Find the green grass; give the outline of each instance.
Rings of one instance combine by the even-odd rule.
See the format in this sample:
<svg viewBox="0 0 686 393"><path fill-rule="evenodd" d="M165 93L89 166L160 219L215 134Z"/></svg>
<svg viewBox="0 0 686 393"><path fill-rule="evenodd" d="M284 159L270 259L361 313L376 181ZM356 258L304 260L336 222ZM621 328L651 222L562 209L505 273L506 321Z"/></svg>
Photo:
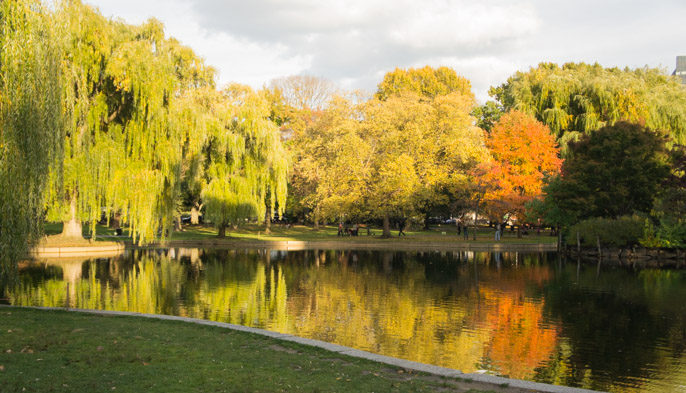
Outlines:
<svg viewBox="0 0 686 393"><path fill-rule="evenodd" d="M398 230L391 230L392 237L388 239L379 239L382 232L381 228L371 228L372 236L367 236L365 227L359 229L360 236L354 237L337 237L337 226L323 226L318 230L314 230L311 226L295 225L290 228L276 224L272 225L270 234L266 236L264 225L250 223L235 229L227 229L227 238L231 240L300 241L324 240L340 242L344 244L366 243L372 240L391 244L396 243L400 244L429 242L436 243L494 243L494 228L480 227L477 232L477 241L472 240L471 229L469 240L464 240L462 235L458 236L455 226L437 226L427 230L405 230L407 236L398 237ZM182 232L172 232L171 240L191 241L196 240L212 240L217 239L217 230L213 227L200 225L196 226L184 225ZM535 232L517 239L516 233L505 231L499 243L509 244L530 243L554 243L558 240L543 231L539 237ZM115 239L113 230L105 226L97 225L97 240L111 240ZM62 223L46 223L45 233L49 235L61 233ZM125 228L124 235L118 240L126 240L128 232ZM85 227L83 236L89 236Z"/></svg>
<svg viewBox="0 0 686 393"><path fill-rule="evenodd" d="M0 311L0 392L134 392L149 391L172 392L427 392L435 391L462 392L508 391L493 385L437 377L395 368L390 366L266 337L222 328L181 322L129 317L91 315L87 314L2 307Z"/></svg>
<svg viewBox="0 0 686 393"><path fill-rule="evenodd" d="M96 234L97 232L96 241L111 241L115 236L115 230L108 227L104 225L96 224ZM57 223L53 222L44 222L44 233L49 236L53 235L57 235L62 232L63 224L60 222ZM90 228L84 224L83 229L83 233L84 237L90 238Z"/></svg>
<svg viewBox="0 0 686 393"><path fill-rule="evenodd" d="M328 226L315 230L310 226L295 225L289 228L272 225L270 236L265 234L263 225L249 224L238 229L228 231L227 236L232 239L271 240L275 241L294 240L306 241L317 240L337 241L344 243L367 242L371 240L377 240L390 243L394 242L401 243L441 242L452 243L458 243L463 242L474 243L470 234L469 240L464 240L462 235L457 236L457 229L453 226L432 227L428 230L405 230L407 236L398 237L398 230L391 230L392 237L388 239L379 239L382 232L381 228L371 228L373 236L367 236L365 227L359 230L360 236L354 237L347 236L343 237L337 237L337 226ZM215 239L218 233L213 227L197 226L184 226L184 232L174 232L171 240ZM530 235L517 238L515 233L506 232L499 243L555 243L557 239L544 232L539 236L534 233ZM483 227L477 230L477 243L489 243L494 242L494 229Z"/></svg>

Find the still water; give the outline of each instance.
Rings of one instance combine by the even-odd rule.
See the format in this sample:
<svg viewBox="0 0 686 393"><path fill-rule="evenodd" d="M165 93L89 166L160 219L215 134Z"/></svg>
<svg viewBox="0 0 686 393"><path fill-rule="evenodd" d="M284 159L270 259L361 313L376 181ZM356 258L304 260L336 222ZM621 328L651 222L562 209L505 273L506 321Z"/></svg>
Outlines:
<svg viewBox="0 0 686 393"><path fill-rule="evenodd" d="M171 249L130 251L120 258L84 260L43 260L20 264L20 285L3 295L5 304L102 309L187 316L245 325L307 337L387 355L472 372L484 372L521 379L614 392L686 392L686 271L621 268L601 268L559 260L556 253L407 252L335 250L288 251Z"/></svg>

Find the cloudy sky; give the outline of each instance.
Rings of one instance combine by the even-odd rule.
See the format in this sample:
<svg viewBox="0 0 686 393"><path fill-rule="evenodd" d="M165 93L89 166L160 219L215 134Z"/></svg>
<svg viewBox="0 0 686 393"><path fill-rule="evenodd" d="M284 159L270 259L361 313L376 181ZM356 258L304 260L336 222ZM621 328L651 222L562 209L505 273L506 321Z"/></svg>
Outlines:
<svg viewBox="0 0 686 393"><path fill-rule="evenodd" d="M517 70L525 70L541 62L597 62L604 66L635 67L660 67L672 73L677 55L686 55L686 0L676 0L397 0L84 0L98 8L106 16L137 24L153 16L165 24L167 33L193 49L219 71L218 83L239 82L260 88L274 78L295 74L312 75L332 80L343 88L373 91L385 73L397 67L448 66L471 80L477 98L482 102L488 99L488 87L502 83Z"/></svg>

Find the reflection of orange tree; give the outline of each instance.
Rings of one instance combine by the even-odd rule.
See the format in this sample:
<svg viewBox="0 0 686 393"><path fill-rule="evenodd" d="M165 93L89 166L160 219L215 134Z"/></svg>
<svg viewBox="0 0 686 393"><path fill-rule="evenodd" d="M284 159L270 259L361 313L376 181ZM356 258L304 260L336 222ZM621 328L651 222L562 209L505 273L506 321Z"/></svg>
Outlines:
<svg viewBox="0 0 686 393"><path fill-rule="evenodd" d="M496 371L500 374L520 379L531 378L534 374L534 370L550 359L557 347L558 335L557 329L546 324L543 318L543 303L525 300L522 293L514 292L495 292L484 288L480 293L489 304L486 321L491 331L491 338L486 348L484 360L490 364L488 368Z"/></svg>
<svg viewBox="0 0 686 393"><path fill-rule="evenodd" d="M181 315L254 326L314 338L384 354L459 369L467 372L474 371L479 364L492 363L501 373L519 377L532 375L535 367L545 360L556 345L556 331L543 326L542 305L525 302L526 281L541 285L549 279L550 271L545 267L497 270L480 265L478 292L475 283L474 264L453 265L454 278L449 279L449 285L435 285L427 276L425 265L406 257L400 269L394 268L393 253L385 253L380 260L358 264L350 252L331 252L326 259L319 258L320 264L284 263L265 263L257 254L228 251L230 255L206 256L200 270L152 253L144 254L131 266L117 268L109 282L95 277L95 263L90 263L89 274L76 283L76 295L72 297L72 307L96 308ZM35 286L26 286L10 301L14 304L64 305L67 284L59 280L46 280ZM196 274L203 277L199 280L193 279Z"/></svg>

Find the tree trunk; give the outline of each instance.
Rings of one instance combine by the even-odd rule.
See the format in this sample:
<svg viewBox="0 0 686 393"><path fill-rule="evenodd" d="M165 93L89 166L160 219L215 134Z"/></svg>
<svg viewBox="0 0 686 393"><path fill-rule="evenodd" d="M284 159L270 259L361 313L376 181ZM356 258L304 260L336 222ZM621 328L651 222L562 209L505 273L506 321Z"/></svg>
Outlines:
<svg viewBox="0 0 686 393"><path fill-rule="evenodd" d="M203 205L201 203L200 206L197 202L192 206L191 211L191 219L190 221L191 225L198 225L199 223L199 213L202 208Z"/></svg>
<svg viewBox="0 0 686 393"><path fill-rule="evenodd" d="M228 225L229 224L224 223L222 224L221 224L218 230L218 237L221 238L225 238L226 236L226 229Z"/></svg>
<svg viewBox="0 0 686 393"><path fill-rule="evenodd" d="M71 220L67 221L63 223L63 230L61 236L65 238L70 238L83 239L82 225L81 221L77 218L76 211L76 198L72 198L70 205Z"/></svg>
<svg viewBox="0 0 686 393"><path fill-rule="evenodd" d="M112 220L110 222L110 226L109 224L110 229L114 229L115 230L120 228L121 222L121 214L118 210L117 212L113 214Z"/></svg>
<svg viewBox="0 0 686 393"><path fill-rule="evenodd" d="M425 213L423 225L423 229L428 230L430 229L429 220L429 213Z"/></svg>
<svg viewBox="0 0 686 393"><path fill-rule="evenodd" d="M174 218L174 229L176 232L180 232L183 231L182 222L181 224L181 219L180 215L176 215Z"/></svg>
<svg viewBox="0 0 686 393"><path fill-rule="evenodd" d="M317 231L320 229L319 224L319 206L317 206L314 211L314 221L313 228L316 232Z"/></svg>
<svg viewBox="0 0 686 393"><path fill-rule="evenodd" d="M392 252L385 251L382 255L384 273L389 274L392 272L392 256L393 256Z"/></svg>
<svg viewBox="0 0 686 393"><path fill-rule="evenodd" d="M390 220L389 215L390 214L386 213L383 218L383 232L381 238L389 238L391 237L390 226Z"/></svg>
<svg viewBox="0 0 686 393"><path fill-rule="evenodd" d="M474 220L474 224L472 233L472 237L475 242L476 240L477 222L478 217L479 213L479 200L477 200L476 205L476 210Z"/></svg>
<svg viewBox="0 0 686 393"><path fill-rule="evenodd" d="M63 223L63 230L60 236L67 238L79 238L79 239L83 238L83 232L82 223L78 220L72 218L72 220L67 221Z"/></svg>
<svg viewBox="0 0 686 393"><path fill-rule="evenodd" d="M265 234L267 235L271 234L271 223L272 215L273 215L271 207L266 208L265 219Z"/></svg>

